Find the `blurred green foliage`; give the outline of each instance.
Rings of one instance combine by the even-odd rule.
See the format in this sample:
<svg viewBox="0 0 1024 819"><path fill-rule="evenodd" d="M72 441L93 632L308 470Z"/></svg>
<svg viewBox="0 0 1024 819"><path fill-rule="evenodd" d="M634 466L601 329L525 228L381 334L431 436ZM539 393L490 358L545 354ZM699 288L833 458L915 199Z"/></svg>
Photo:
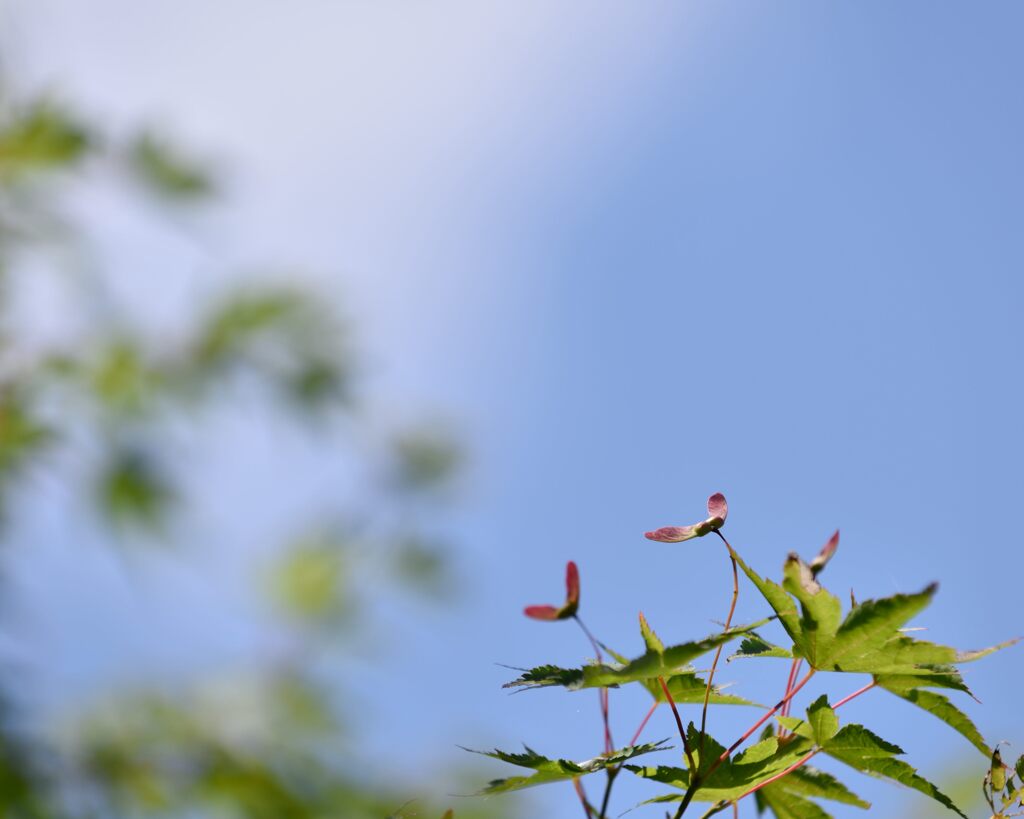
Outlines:
<svg viewBox="0 0 1024 819"><path fill-rule="evenodd" d="M51 182L98 184L84 166L99 166L101 175L131 174L154 196L186 205L203 201L219 189L211 168L195 163L158 133L146 131L120 145L50 99L17 99L0 83L0 421L0 498L7 520L17 518L24 494L34 491L28 475L49 471L73 493L89 501L111 542L144 532L174 544L173 520L189 503L189 473L176 460L171 425L200 426L203 407L226 404L242 416L259 404L277 404L290 424L308 425L325 436L324 418L358 424L354 362L345 326L319 295L290 286L248 286L231 290L198 309L174 340L149 332L105 304L100 319L70 341L24 344L8 311L24 270L54 267L52 216L58 215L61 243L89 241L62 213L66 187ZM414 784L368 773L358 756L359 739L349 734L332 703L345 699L312 674L308 659L344 644L338 638L358 624L360 571L393 579L392 594L404 586L436 596L450 589L446 543L432 529L440 488L450 488L462 457L453 435L434 426L414 425L409 431L389 431L367 448L364 436L341 446L355 471L384 477L379 491L350 509L343 504L278 551L265 590L306 650L293 652L220 687L207 681L172 695L162 688L109 696L109 706L66 722L56 739L30 728L15 710L0 711L0 819L107 819L111 817L252 817L256 819L305 819L440 816L444 808L417 798ZM459 819L508 816L505 806L459 809ZM92 468L65 474L56 466L70 451ZM0 702L20 684L15 676L0 670Z"/></svg>
<svg viewBox="0 0 1024 819"><path fill-rule="evenodd" d="M140 179L157 193L171 199L184 200L199 199L208 196L216 190L213 177L210 172L176 153L175 149L156 134L147 132L140 135L130 147L128 153L130 165Z"/></svg>
<svg viewBox="0 0 1024 819"><path fill-rule="evenodd" d="M12 110L0 126L0 178L6 183L26 177L41 170L65 168L81 159L90 147L90 139L85 129L55 104L45 99L33 101L26 106Z"/></svg>
<svg viewBox="0 0 1024 819"><path fill-rule="evenodd" d="M304 623L328 625L333 628L339 626L355 605L347 587L350 568L348 564L348 547L344 540L332 533L315 533L299 540L285 553L274 569L271 580L273 595L285 615Z"/></svg>

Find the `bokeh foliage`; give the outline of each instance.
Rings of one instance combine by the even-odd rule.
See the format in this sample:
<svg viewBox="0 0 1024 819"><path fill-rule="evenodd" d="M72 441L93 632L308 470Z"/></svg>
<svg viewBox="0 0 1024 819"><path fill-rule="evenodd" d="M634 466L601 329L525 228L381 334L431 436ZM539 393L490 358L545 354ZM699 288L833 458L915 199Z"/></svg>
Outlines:
<svg viewBox="0 0 1024 819"><path fill-rule="evenodd" d="M210 166L194 161L151 129L119 142L51 98L20 98L0 82L0 503L6 549L20 548L12 534L41 473L62 482L92 510L90 525L113 545L176 547L175 522L192 500L190 476L176 458L175 428L199 431L210 406L245 416L256 406L278 409L283 423L307 427L358 473L376 477L376 492L339 505L279 549L262 586L282 622L307 649L227 682L199 680L182 692L160 688L111 694L108 705L46 732L19 717L17 675L0 671L0 691L7 706L0 716L0 817L252 817L274 819L325 817L439 816L444 808L419 799L408 778L364 771L354 751L359 745L334 705L341 698L310 670L308 657L345 648L345 635L360 625L362 570L393 581L384 595L410 588L434 594L449 589L445 539L434 523L460 461L460 449L447 431L422 422L380 433L379 424L363 424L370 400L361 393L349 328L321 295L287 283L237 284L196 309L173 339L140 325L111 302L72 336L26 340L12 306L28 275L69 276L55 247L88 246L90 237L64 205L72 190L114 179L135 179L134 195L153 195L163 207L192 208L216 194L220 186ZM458 810L461 817L508 815L496 808ZM63 470L68 461L87 464L85 469ZM90 288L89 297L102 301L102 288ZM159 299L160 281L153 280L152 296Z"/></svg>

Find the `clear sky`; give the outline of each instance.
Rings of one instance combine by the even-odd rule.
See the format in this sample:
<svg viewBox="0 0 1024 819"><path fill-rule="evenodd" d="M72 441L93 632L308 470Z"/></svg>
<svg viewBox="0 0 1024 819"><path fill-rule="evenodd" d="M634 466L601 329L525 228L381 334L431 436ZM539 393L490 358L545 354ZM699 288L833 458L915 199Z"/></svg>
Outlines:
<svg viewBox="0 0 1024 819"><path fill-rule="evenodd" d="M636 650L635 613L642 607L666 640L701 636L728 606L728 565L714 543L655 546L641 537L649 527L696 520L710 491L728 494L732 542L763 572L774 572L790 548L809 556L840 526L843 545L828 575L837 591L853 587L861 598L943 584L923 622L931 639L973 648L1022 632L1017 514L1022 482L1021 398L1024 124L1020 90L1024 7L1015 2L549 3L243 3L11 0L2 6L6 45L31 82L52 84L119 127L154 118L232 163L232 208L214 227L223 259L294 261L325 272L321 280L347 295L371 354L384 366L377 386L396 401L439 408L462 424L475 458L459 529L472 587L457 612L418 614L384 662L355 683L367 692L400 690L409 665L433 671L397 714L377 698L373 747L417 771L453 757L453 745L514 747L521 740L550 755L591 756L597 749L596 705L588 696L542 691L509 698L498 687L510 674L494 663L578 662L587 648L571 629L528 622L518 614L523 603L555 601L566 559L580 562L586 618L604 641ZM1019 648L970 669L968 680L984 705L970 708L985 736L1024 748ZM940 777L967 747L955 735L879 695L850 705L849 718L880 721L916 763ZM908 815L921 804L888 785L857 782L883 816ZM537 816L575 816L571 788L536 794ZM129 296L157 311L153 279L125 277ZM625 735L643 712L642 701L612 698ZM76 619L55 614L52 629L74 644ZM740 620L763 613L748 586L741 595ZM758 688L749 670L728 667L725 677ZM137 242L121 260L152 258L151 247ZM648 736L674 733L666 713Z"/></svg>

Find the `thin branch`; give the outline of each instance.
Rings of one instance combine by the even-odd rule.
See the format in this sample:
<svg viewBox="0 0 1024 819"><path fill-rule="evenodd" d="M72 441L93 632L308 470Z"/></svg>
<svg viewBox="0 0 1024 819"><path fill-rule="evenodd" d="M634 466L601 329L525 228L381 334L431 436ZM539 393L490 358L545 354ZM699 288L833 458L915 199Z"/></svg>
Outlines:
<svg viewBox="0 0 1024 819"><path fill-rule="evenodd" d="M696 765L689 745L684 727L676 705L670 693L664 678L659 676L658 680L674 715L677 726L689 766L695 777L697 773Z"/></svg>
<svg viewBox="0 0 1024 819"><path fill-rule="evenodd" d="M700 727L700 751L703 752L705 736L708 706L713 684L714 676L725 644L721 644L716 650L708 677L703 703ZM730 606L723 630L727 633L730 628L733 616L736 608L738 597L738 571L737 562L732 548L720 530L714 531L724 543L728 551L732 569L733 583L732 597Z"/></svg>
<svg viewBox="0 0 1024 819"><path fill-rule="evenodd" d="M607 779L598 819L606 819L606 815L609 803L611 793L614 782L618 774L621 769L621 765L615 768L610 768L606 769Z"/></svg>
<svg viewBox="0 0 1024 819"><path fill-rule="evenodd" d="M608 773L608 778L604 795L599 819L604 819L610 797L611 790L615 779L625 762L624 762L612 769L606 769ZM629 743L629 746L635 746L645 727L653 715L660 703L656 700L642 720L635 733Z"/></svg>
<svg viewBox="0 0 1024 819"><path fill-rule="evenodd" d="M647 713L636 730L629 744L631 746L635 745L647 724L660 704L660 702L656 700Z"/></svg>
<svg viewBox="0 0 1024 819"><path fill-rule="evenodd" d="M587 798L579 777L572 779L574 788L579 798L585 812L586 819L593 819L594 811Z"/></svg>
<svg viewBox="0 0 1024 819"><path fill-rule="evenodd" d="M574 613L573 618L582 630L590 642L595 652L598 663L603 663L603 657L599 643L578 615Z"/></svg>
<svg viewBox="0 0 1024 819"><path fill-rule="evenodd" d="M607 687L601 687L598 692L603 724L605 753L609 753L615 749L610 729L609 704L609 696ZM595 652L598 663L603 663L603 656L599 642L590 631L578 615L573 615L573 618L578 624L590 642Z"/></svg>
<svg viewBox="0 0 1024 819"><path fill-rule="evenodd" d="M853 699L870 690L877 685L877 681L873 680L872 681L856 691L853 692L840 700L831 707L834 710L847 703Z"/></svg>
<svg viewBox="0 0 1024 819"><path fill-rule="evenodd" d="M790 670L786 685L785 694L790 692L796 680L798 671L803 660L798 657L794 657ZM788 715L791 709L792 699L782 708L782 716ZM784 727L779 730L779 737L785 736L786 732Z"/></svg>

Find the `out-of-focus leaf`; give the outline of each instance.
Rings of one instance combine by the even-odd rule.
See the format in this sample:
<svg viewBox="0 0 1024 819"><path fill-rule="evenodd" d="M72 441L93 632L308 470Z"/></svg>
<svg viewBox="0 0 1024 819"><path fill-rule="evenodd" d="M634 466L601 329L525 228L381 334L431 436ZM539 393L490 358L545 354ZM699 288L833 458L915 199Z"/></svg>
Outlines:
<svg viewBox="0 0 1024 819"><path fill-rule="evenodd" d="M432 542L424 537L410 535L399 540L394 556L394 563L397 577L415 591L433 596L443 595L451 591L451 579L447 551L441 544Z"/></svg>
<svg viewBox="0 0 1024 819"><path fill-rule="evenodd" d="M30 456L52 441L55 433L52 429L34 416L27 403L18 390L12 388L0 389L0 481L13 472L23 466Z"/></svg>
<svg viewBox="0 0 1024 819"><path fill-rule="evenodd" d="M100 402L114 412L129 413L138 411L154 396L159 384L158 376L147 365L137 344L127 340L118 340L101 349L91 373L91 386Z"/></svg>
<svg viewBox="0 0 1024 819"><path fill-rule="evenodd" d="M345 550L343 545L335 536L317 535L305 539L288 549L273 570L272 589L275 598L286 613L303 621L316 622L333 622L348 612L351 602L348 595Z"/></svg>
<svg viewBox="0 0 1024 819"><path fill-rule="evenodd" d="M14 177L27 172L57 168L71 165L81 158L89 148L89 138L85 129L69 115L51 102L43 101L16 113L11 120L0 124L0 179Z"/></svg>
<svg viewBox="0 0 1024 819"><path fill-rule="evenodd" d="M327 360L314 353L300 362L285 375L283 380L286 392L302 407L312 408L334 401L345 401L348 396L348 376L339 362Z"/></svg>
<svg viewBox="0 0 1024 819"><path fill-rule="evenodd" d="M171 199L192 200L203 198L213 193L215 187L211 173L194 161L185 158L165 141L152 133L144 133L135 140L129 151L130 165L141 181L154 192Z"/></svg>
<svg viewBox="0 0 1024 819"><path fill-rule="evenodd" d="M453 477L463 462L462 448L451 433L436 424L408 430L395 436L393 450L394 457L393 474L396 483L403 488L411 490L424 490L444 487Z"/></svg>
<svg viewBox="0 0 1024 819"><path fill-rule="evenodd" d="M302 323L310 306L305 298L292 290L245 292L233 295L216 308L204 323L195 346L195 355L199 362L205 366L217 365L242 352L253 337L268 332L286 330Z"/></svg>
<svg viewBox="0 0 1024 819"><path fill-rule="evenodd" d="M219 383L225 372L242 366L254 373L299 407L306 409L347 403L350 399L351 366L343 346L343 327L311 296L295 290L265 289L236 293L227 298L202 322L182 371L194 387Z"/></svg>
<svg viewBox="0 0 1024 819"><path fill-rule="evenodd" d="M174 497L173 489L152 457L138 450L126 450L115 453L103 468L98 483L98 490L101 507L114 523L158 529L164 522Z"/></svg>

